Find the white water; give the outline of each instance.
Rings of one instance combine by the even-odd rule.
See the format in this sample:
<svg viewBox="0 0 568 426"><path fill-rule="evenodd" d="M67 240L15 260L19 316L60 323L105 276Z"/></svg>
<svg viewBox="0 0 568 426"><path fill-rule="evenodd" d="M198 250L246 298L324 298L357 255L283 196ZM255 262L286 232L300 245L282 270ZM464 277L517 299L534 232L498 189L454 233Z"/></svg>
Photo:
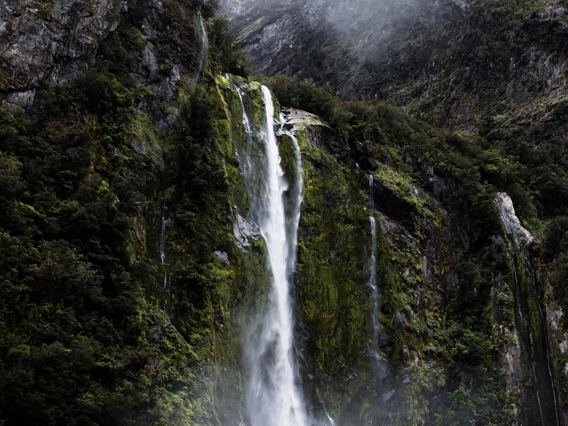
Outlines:
<svg viewBox="0 0 568 426"><path fill-rule="evenodd" d="M336 424L334 420L331 416L328 411L325 403L318 389L316 389L316 392L322 406L325 417L325 420L321 422L322 425L329 426L335 426ZM319 423L315 423L314 426L317 424L319 425Z"/></svg>
<svg viewBox="0 0 568 426"><path fill-rule="evenodd" d="M165 269L166 261L166 234L168 229L171 225L171 219L169 218L162 217L162 221L160 237L160 258L162 267ZM164 273L163 283L163 287L165 290L169 290L170 279L167 270L165 270Z"/></svg>
<svg viewBox="0 0 568 426"><path fill-rule="evenodd" d="M242 151L243 152L236 152L240 162L240 169L244 179L245 179L245 184L251 205L253 210L260 210L255 202L256 195L252 190L255 185L255 180L253 162L252 154L254 141L253 138L255 134L252 123L247 113L244 101L245 91L242 86L232 83L238 95L242 112L242 122L246 135L246 145ZM230 81L232 80L229 74L226 74L226 78ZM253 212L253 216L257 215L257 211Z"/></svg>
<svg viewBox="0 0 568 426"><path fill-rule="evenodd" d="M162 221L160 237L160 254L161 264L164 265L165 263L166 258L165 243L166 229L167 225L167 221L165 217L162 217Z"/></svg>
<svg viewBox="0 0 568 426"><path fill-rule="evenodd" d="M207 59L209 48L209 43L208 36L205 25L203 17L200 12L198 15L198 26L200 31L200 35L199 39L201 44L200 48L200 52L198 68L197 73L197 80L201 75L203 70Z"/></svg>
<svg viewBox="0 0 568 426"><path fill-rule="evenodd" d="M267 308L259 321L257 333L250 340L247 352L250 374L247 385L247 406L249 418L252 426L303 426L307 424L306 415L302 395L297 385L298 374L293 351L293 320L290 295L290 275L295 265L297 237L302 191L296 191L292 219L287 230L284 197L288 185L284 177L274 127L274 107L270 91L263 85L262 94L265 107L266 120L262 136L264 140L265 155L261 201L257 215L261 234L266 243L270 285L270 294ZM299 173L296 177L296 188L301 187L301 168ZM251 123L247 116L242 122ZM296 152L299 158L299 147Z"/></svg>
<svg viewBox="0 0 568 426"><path fill-rule="evenodd" d="M301 153L298 141L294 134L290 134L294 149L295 161L296 193L294 199L294 203L292 217L292 229L290 233L290 245L289 247L290 253L288 261L288 268L289 274L294 274L297 258L298 231L301 213L301 205L303 201L303 188L304 184L302 172L302 162Z"/></svg>
<svg viewBox="0 0 568 426"><path fill-rule="evenodd" d="M279 135L285 134L291 139L294 151L295 168L294 175L295 182L293 187L294 193L292 194L293 202L291 213L291 228L289 231L289 253L287 268L288 266L288 276L294 275L297 258L298 231L301 213L301 205L303 201L304 191L303 193L304 184L302 168L302 159L300 147L297 139L295 135L297 128L293 126L292 130L285 130L284 127L288 123L285 117L281 113L280 118L280 126Z"/></svg>
<svg viewBox="0 0 568 426"><path fill-rule="evenodd" d="M243 112L243 116L242 121L245 131L248 135L252 134L252 128L250 120L246 112L244 103L243 98L243 94L241 90L241 88L236 85L235 84L235 88L239 97L241 108Z"/></svg>
<svg viewBox="0 0 568 426"><path fill-rule="evenodd" d="M371 254L369 259L368 272L369 276L368 281L368 286L371 291L371 296L373 311L372 319L373 335L373 344L378 346L381 327L379 320L380 298L377 280L376 259L377 261L377 245L376 222L374 215L374 204L373 185L374 179L371 174L369 177L369 195L370 217L369 215L371 238ZM380 358L375 348L373 349L375 358Z"/></svg>

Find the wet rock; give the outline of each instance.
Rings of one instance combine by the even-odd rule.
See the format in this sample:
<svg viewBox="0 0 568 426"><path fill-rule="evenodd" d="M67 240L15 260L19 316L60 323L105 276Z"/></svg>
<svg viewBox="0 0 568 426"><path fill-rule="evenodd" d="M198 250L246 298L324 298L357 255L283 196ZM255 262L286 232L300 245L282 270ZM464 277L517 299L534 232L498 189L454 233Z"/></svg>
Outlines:
<svg viewBox="0 0 568 426"><path fill-rule="evenodd" d="M226 252L222 251L215 251L213 254L216 259L222 263L226 265L230 265L229 258L228 254Z"/></svg>
<svg viewBox="0 0 568 426"><path fill-rule="evenodd" d="M151 76L158 72L158 62L154 50L154 46L150 43L148 43L145 48L143 54L142 64L147 68Z"/></svg>
<svg viewBox="0 0 568 426"><path fill-rule="evenodd" d="M10 107L20 107L26 109L33 104L34 98L35 100L36 90L32 89L31 90L27 90L10 93L7 97L7 102Z"/></svg>
<svg viewBox="0 0 568 426"><path fill-rule="evenodd" d="M528 247L535 243L535 240L531 233L521 225L520 221L516 215L512 200L507 193L498 193L495 199L495 203L499 211L500 219L507 234L513 238L518 246L523 246Z"/></svg>
<svg viewBox="0 0 568 426"><path fill-rule="evenodd" d="M257 240L261 238L260 231L257 225L249 222L244 218L237 213L234 223L234 235L237 241L238 246L242 248L247 248L251 246L250 239Z"/></svg>
<svg viewBox="0 0 568 426"><path fill-rule="evenodd" d="M414 227L415 220L419 213L416 206L407 200L394 189L388 186L376 176L374 176L374 180L372 194L376 208L392 219L401 223L406 227L410 228Z"/></svg>
<svg viewBox="0 0 568 426"><path fill-rule="evenodd" d="M80 2L73 0L56 0L52 2L40 2L32 0L9 0L0 7L0 62L3 68L10 70L9 84L15 93L29 92L44 82L51 81L62 82L73 78L79 70L83 69L87 59L95 53L102 39L115 29L118 23L122 2L118 0L93 0L89 2ZM33 97L28 96L28 100L33 102Z"/></svg>

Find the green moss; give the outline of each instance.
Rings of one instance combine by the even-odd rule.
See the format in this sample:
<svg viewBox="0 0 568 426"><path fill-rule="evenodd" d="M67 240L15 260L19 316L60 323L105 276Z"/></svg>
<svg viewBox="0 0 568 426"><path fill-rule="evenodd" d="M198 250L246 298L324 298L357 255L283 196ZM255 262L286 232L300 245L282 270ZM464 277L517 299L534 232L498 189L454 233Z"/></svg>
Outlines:
<svg viewBox="0 0 568 426"><path fill-rule="evenodd" d="M0 106L0 265L3 271L1 295L7 309L0 310L0 372L6 392L0 392L1 415L31 424L65 423L184 424L228 424L243 416L243 334L267 296L265 248L261 238L243 249L235 243L233 223L237 214L249 218L251 205L237 154L250 142L243 128L241 105L232 83L248 84L245 107L257 129L266 125L260 83L233 77L206 75L197 83L184 72L177 102L161 105L161 112L179 116L171 135L159 135L150 116L136 111L141 100L152 103L153 91L132 81L146 43L139 26L125 18L104 43L89 74L74 82L38 92L37 117L29 119ZM502 283L513 276L493 237L500 232L491 203L496 188L510 190L524 217L539 232L548 231L546 255L549 299L566 303L567 247L559 218L565 217L565 171L560 160L551 168L547 154L562 158L561 148L531 149L510 142L525 128L519 116L502 110L489 119L486 135L494 146L482 139L432 128L381 102L342 102L310 82L278 77L258 80L270 85L283 105L317 112L297 133L304 161L305 195L301 220L298 272L294 285L302 377L308 400L316 406L321 398L339 424L512 424L511 406L520 396L505 386L498 345L516 345L514 334L499 334L500 327L514 328L513 288ZM376 348L371 329L372 304L367 286L370 245L367 174L375 170L382 184L414 211L407 226L378 208L378 271L381 299L379 318L388 338ZM157 39L161 76L170 74L172 62L190 64L198 52L193 21L197 4L165 0L160 16L172 29ZM212 18L210 72L244 68L222 31L223 22ZM533 337L543 339L538 320L539 297L527 295L524 310ZM290 137L279 138L283 169L289 181L294 182L295 162ZM368 353L375 348L388 362L391 372L385 379L377 378ZM173 228L167 230L165 266L159 258L161 226L163 217L173 218ZM561 123L567 108L563 100L543 107L551 121ZM565 354L556 353L562 398L566 400ZM423 104L430 115L441 114L447 106L431 97ZM527 290L532 278L530 268L513 264ZM539 180L530 178L533 166L550 168ZM8 74L0 72L0 90L9 90ZM143 3L133 4L135 20L144 16ZM376 410L392 388L391 402ZM171 287L163 288L164 272L171 278ZM556 332L561 340L566 327L565 319ZM489 45L486 59L499 49ZM263 162L260 149L251 158ZM214 254L227 253L228 262Z"/></svg>
<svg viewBox="0 0 568 426"><path fill-rule="evenodd" d="M162 150L158 136L151 120L148 115L140 114L135 114L131 123L130 132L132 139L131 144L136 151L141 155L148 158L160 167L164 167L164 164L162 154Z"/></svg>

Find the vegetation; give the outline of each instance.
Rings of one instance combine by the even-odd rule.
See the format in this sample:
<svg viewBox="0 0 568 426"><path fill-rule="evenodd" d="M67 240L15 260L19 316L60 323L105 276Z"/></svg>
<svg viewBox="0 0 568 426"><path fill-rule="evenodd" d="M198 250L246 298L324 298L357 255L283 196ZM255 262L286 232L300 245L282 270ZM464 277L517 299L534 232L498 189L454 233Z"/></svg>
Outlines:
<svg viewBox="0 0 568 426"><path fill-rule="evenodd" d="M140 28L146 11L142 2L124 15L117 30L104 42L93 66L87 73L59 87L40 89L31 115L0 105L0 167L1 171L0 244L1 298L0 337L0 424L207 424L212 412L203 389L209 373L203 367L202 348L210 348L211 322L215 314L208 315L221 272L204 249L204 245L221 237L201 234L202 245L177 246L179 240L196 235L197 229L228 227L227 216L216 210L224 193L223 170L217 159L207 89L198 85L190 103L181 103L178 124L167 134L160 133L152 116L139 106L153 102L155 86L142 84L137 71L146 42ZM178 29L185 37L169 32L160 33L160 61L194 63L195 39L186 19ZM162 289L163 268L159 256L161 217L175 214L176 232L171 238L171 255L179 259L167 268L176 271L171 294ZM208 5L165 2L165 18L192 16L200 5L205 16L213 14ZM176 97L171 105L161 105L157 116L178 108ZM212 50L226 43L225 34L213 36ZM191 83L182 82L183 90L191 90ZM228 65L212 63L211 67L221 69ZM171 70L161 69L167 76Z"/></svg>
<svg viewBox="0 0 568 426"><path fill-rule="evenodd" d="M548 185L559 186L567 176L553 165L555 184L542 185L542 180L535 181L536 159L516 156L509 141L499 142L489 135L482 138L446 132L412 119L391 105L380 102L342 102L311 82L279 76L261 78L286 105L317 112L329 125L320 139L327 149L347 164L357 163L361 169L374 173L394 197L375 200L387 223L392 219L411 231L416 241L405 245L400 239L399 231L387 233L379 245L381 254L380 267L384 322L391 340L384 348L390 362L405 365L416 355L425 360L433 358L442 364L448 363L447 377L440 382L433 372L412 391L427 392L440 385L448 391L445 397L431 395L430 406L422 408L434 424L450 424L458 419L470 418L475 422L501 424L513 415L512 395L500 391L505 379L502 372L495 370L495 360L508 344L493 332L496 326L515 328L511 305L503 307L507 319L495 317L493 309L497 274L506 274L513 284L513 272L501 256L511 255L495 244L494 236L501 233L493 202L496 191L506 191L512 196L522 219L538 234L548 226L552 227L544 241L554 246L552 257L563 256L560 246L562 216L548 222L555 205L546 201ZM565 157L561 155L546 164L563 163ZM514 298L512 287L504 293L505 300ZM465 394L471 406L460 406ZM549 147L533 146L534 151L546 151ZM417 286L423 288L417 300ZM561 288L560 284L552 284L552 289ZM551 175L543 170L539 177ZM525 289L533 285L527 280ZM553 243L550 231L556 235ZM424 263L423 256L428 259L429 265ZM555 294L551 300L560 300Z"/></svg>
<svg viewBox="0 0 568 426"><path fill-rule="evenodd" d="M88 71L61 86L40 88L33 109L25 111L0 105L0 424L225 424L244 417L241 401L243 388L242 335L254 311L265 298L265 247L253 237L245 248L234 237L236 215L250 219L252 200L245 190L239 155L248 140L242 125L241 104L232 82L248 83L244 105L257 127L264 119L258 84L224 73L248 74L247 57L234 46L225 21L214 17L214 2L164 0L162 14L150 14L148 1L135 2L101 46ZM341 424L511 424L520 410L530 419L537 402L519 396L532 390L530 381L515 384L503 361L526 337L515 337L516 273L527 302L522 307L536 341L544 341L550 330L551 347L557 347L568 327L561 313L554 330L537 329L539 302L551 315L568 307L568 195L568 160L565 144L557 144L568 118L565 98L546 103L546 118L534 116L527 133L526 116L494 104L482 118L479 136L443 130L419 121L389 103L376 101L341 101L325 85L283 76L256 78L271 88L281 105L317 113L326 125L301 127L297 134L303 155L305 188L294 294L304 390L318 412L321 402ZM375 343L370 328L373 312L368 290L369 228L369 174L375 175L374 199L379 226L377 263L381 295L380 321L385 331ZM522 222L542 241L525 252L503 237L493 201L498 190L510 193ZM508 24L512 28L494 40L473 38L472 69L479 71L520 28L516 13ZM206 20L211 47L203 75L196 75L199 45L194 22L199 12ZM509 14L510 2L492 5L490 15L477 1L472 6L483 16L474 28L484 28ZM562 403L568 400L567 354L555 349L555 373ZM143 27L149 19L159 30L153 41L158 66L151 70L142 66L149 43ZM287 175L294 165L289 137L278 138ZM525 26L536 20L530 1L517 11ZM491 68L482 80L500 84L503 70ZM375 350L389 366L382 372L371 356ZM8 87L8 73L0 72L0 91ZM494 88L480 84L483 94Z"/></svg>

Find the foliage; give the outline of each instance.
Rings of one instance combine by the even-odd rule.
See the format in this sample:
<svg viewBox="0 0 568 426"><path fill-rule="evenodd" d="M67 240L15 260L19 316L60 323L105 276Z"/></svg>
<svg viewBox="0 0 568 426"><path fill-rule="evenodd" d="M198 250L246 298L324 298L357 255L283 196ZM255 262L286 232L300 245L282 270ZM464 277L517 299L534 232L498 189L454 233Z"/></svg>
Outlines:
<svg viewBox="0 0 568 426"><path fill-rule="evenodd" d="M172 139L157 135L152 121L138 106L145 95L134 74L145 43L137 22L139 3L122 20L117 30L109 35L91 68L73 81L51 88L40 88L34 109L29 115L0 106L0 201L0 293L3 301L0 311L0 373L3 378L0 388L0 424L178 424L203 422L207 412L201 385L206 376L196 353L202 343L189 338L197 332L196 326L176 328L166 313L167 295L163 290L158 251L162 202L176 203L165 189L171 186L202 188L196 184L202 157L191 157L192 149L202 146L200 140L184 139L182 126ZM207 137L207 124L200 133L199 116L206 122L209 110L200 110L192 103L193 138ZM198 198L178 207L182 219L184 207L191 215ZM173 172L163 170L162 154L171 161ZM190 12L195 5L185 5L184 13ZM210 169L200 171L201 178L209 175ZM179 314L178 325L188 318ZM184 170L195 174L186 179ZM200 297L186 301L194 304Z"/></svg>
<svg viewBox="0 0 568 426"><path fill-rule="evenodd" d="M264 246L256 240L244 251L235 244L232 223L237 212L245 214L250 206L243 187L236 150L245 138L239 101L229 78L210 76L230 72L248 74L247 56L235 48L225 20L213 17L216 2L165 0L159 19L166 28L153 38L160 66L157 71L140 70L147 42L143 29L150 2L131 2L117 29L108 36L87 72L60 86L40 88L34 109L27 114L0 105L0 392L0 424L214 424L241 416L241 406L224 413L225 388L242 390L241 337L250 310L264 295ZM305 190L295 293L305 386L311 401L326 400L333 414L347 423L370 422L453 424L511 424L515 395L506 392L506 378L498 359L507 343L494 330L514 327L511 289L502 283L513 279L493 202L495 191L508 191L520 216L542 238L542 280L551 284L547 297L561 307L567 307L568 253L568 184L566 148L562 144L536 143L539 138L557 140L566 120L566 100L547 104L547 121L538 121L524 137L522 117L496 105L484 118L480 137L445 131L414 119L388 103L373 101L341 101L327 88L308 80L274 76L257 78L270 87L283 105L317 113L328 125L298 133L304 159ZM462 87L465 93L480 91L481 101L503 81L508 64L484 67L511 43L518 44L515 34L536 20L532 2L524 2L512 19L513 2L495 2L487 10L477 1L472 3L478 21L458 41L472 51L465 58L478 80ZM373 174L395 201L390 207L376 203L379 228L377 262L381 294L380 320L386 337L372 343L369 327L372 309L366 284L369 253L367 174ZM206 75L189 77L199 54L194 22L198 12L206 19L211 47ZM181 66L183 77L165 106L152 101L171 76L174 64ZM403 71L396 65L385 78L414 79L431 51L414 56L416 62ZM246 106L255 122L263 118L257 84L251 83ZM374 347L392 368L383 378L370 366L369 353ZM341 80L353 71L345 56L337 69L326 70L324 79ZM166 261L160 261L161 230L164 218L174 222L165 232ZM280 138L284 168L291 168L290 145ZM483 30L497 24L507 29L495 39L487 39ZM369 91L367 71L361 73L361 92ZM433 117L446 113L447 103L431 110ZM565 402L568 380L563 375L559 383ZM372 401L384 402L380 413L373 412ZM556 332L561 336L567 326L563 317ZM0 92L9 87L1 71ZM413 46L411 51L422 51L424 41ZM162 125L174 114L175 124Z"/></svg>

